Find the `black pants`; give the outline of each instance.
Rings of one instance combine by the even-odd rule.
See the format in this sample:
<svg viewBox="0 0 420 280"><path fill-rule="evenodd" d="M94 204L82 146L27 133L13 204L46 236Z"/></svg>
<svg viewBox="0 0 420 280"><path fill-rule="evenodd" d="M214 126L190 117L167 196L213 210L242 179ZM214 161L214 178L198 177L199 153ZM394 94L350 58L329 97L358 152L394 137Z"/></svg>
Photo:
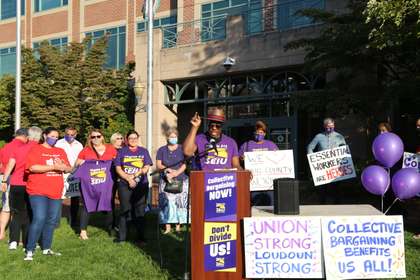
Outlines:
<svg viewBox="0 0 420 280"><path fill-rule="evenodd" d="M70 200L70 210L69 223L72 228L77 227L77 219L79 210L80 198L81 197L71 197Z"/></svg>
<svg viewBox="0 0 420 280"><path fill-rule="evenodd" d="M149 190L148 185L139 184L134 188L130 188L125 181L121 180L118 185L118 191L120 203L120 210L119 233L119 240L123 241L127 239L128 223L130 219L136 226L138 233L138 239L142 241L146 240L145 239L144 234L144 217L145 211L147 204L147 199Z"/></svg>
<svg viewBox="0 0 420 280"><path fill-rule="evenodd" d="M112 206L112 226L113 228L117 226L118 225L117 218L115 203L115 199L118 187L117 183L114 183L112 193L111 208Z"/></svg>
<svg viewBox="0 0 420 280"><path fill-rule="evenodd" d="M19 243L20 239L20 233L22 233L22 242L26 248L27 237L30 221L31 211L28 195L27 195L25 186L17 185L12 185L10 188L10 206L11 212L10 235L10 242L16 241L15 242Z"/></svg>

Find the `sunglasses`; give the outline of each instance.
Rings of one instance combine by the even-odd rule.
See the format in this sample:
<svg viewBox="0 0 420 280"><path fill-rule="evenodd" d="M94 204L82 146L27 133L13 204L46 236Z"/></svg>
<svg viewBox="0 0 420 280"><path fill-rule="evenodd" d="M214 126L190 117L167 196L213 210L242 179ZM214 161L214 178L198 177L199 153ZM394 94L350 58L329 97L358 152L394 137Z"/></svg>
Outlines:
<svg viewBox="0 0 420 280"><path fill-rule="evenodd" d="M103 136L101 135L94 135L89 138L91 139L99 139Z"/></svg>
<svg viewBox="0 0 420 280"><path fill-rule="evenodd" d="M209 128L214 128L219 129L223 126L220 124L214 123L210 123L209 126Z"/></svg>
<svg viewBox="0 0 420 280"><path fill-rule="evenodd" d="M116 138L116 140L123 140L123 138L119 137L120 138Z"/></svg>

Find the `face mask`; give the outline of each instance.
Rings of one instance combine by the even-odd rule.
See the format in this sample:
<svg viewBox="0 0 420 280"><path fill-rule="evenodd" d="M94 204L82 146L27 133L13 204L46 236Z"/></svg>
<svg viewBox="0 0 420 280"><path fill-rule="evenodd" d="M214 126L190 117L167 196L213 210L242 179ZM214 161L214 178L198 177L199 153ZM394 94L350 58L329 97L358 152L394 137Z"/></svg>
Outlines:
<svg viewBox="0 0 420 280"><path fill-rule="evenodd" d="M256 142L260 142L263 141L265 136L261 134L255 134L255 138L254 136Z"/></svg>
<svg viewBox="0 0 420 280"><path fill-rule="evenodd" d="M326 133L330 133L334 132L334 128L328 127L329 128L325 128Z"/></svg>
<svg viewBox="0 0 420 280"><path fill-rule="evenodd" d="M177 144L178 140L178 138L169 138L168 141L168 143L173 145Z"/></svg>
<svg viewBox="0 0 420 280"><path fill-rule="evenodd" d="M46 143L51 146L54 146L56 144L57 140L56 138L48 137L46 139Z"/></svg>
<svg viewBox="0 0 420 280"><path fill-rule="evenodd" d="M64 138L68 143L72 143L74 141L75 137L67 135L65 135Z"/></svg>

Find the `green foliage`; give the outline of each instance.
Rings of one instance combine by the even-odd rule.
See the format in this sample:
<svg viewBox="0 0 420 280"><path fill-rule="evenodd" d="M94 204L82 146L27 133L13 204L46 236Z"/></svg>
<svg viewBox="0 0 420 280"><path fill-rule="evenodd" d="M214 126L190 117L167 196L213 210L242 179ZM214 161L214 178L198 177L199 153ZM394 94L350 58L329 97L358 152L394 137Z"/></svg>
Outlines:
<svg viewBox="0 0 420 280"><path fill-rule="evenodd" d="M364 13L366 17L366 23L373 24L369 35L373 46L381 49L386 47L403 44L409 40L420 38L420 0L384 0L380 1L376 0L369 0Z"/></svg>
<svg viewBox="0 0 420 280"><path fill-rule="evenodd" d="M129 95L127 79L132 68L119 70L105 69L107 38L103 37L91 45L90 38L86 38L82 43L72 43L63 50L54 47L45 42L41 43L40 47L36 52L30 49L23 49L22 54L22 126L36 125L41 127L52 126L56 127L62 131L68 126L73 126L79 129L79 134L83 140L87 131L91 128L99 128L110 132L110 124L113 129L131 127L127 114L133 113L127 107ZM0 130L6 130L12 128L13 109L10 100L13 100L14 80L6 77L1 80L0 89L0 97L9 96L9 98L1 98L0 107L0 113L3 117L0 121ZM114 124L118 121L119 125Z"/></svg>
<svg viewBox="0 0 420 280"><path fill-rule="evenodd" d="M375 43L370 34L376 23L371 20L367 21L365 13L366 7L366 1L356 0L350 0L347 9L344 13L337 13L321 10L311 9L300 11L300 14L311 18L316 22L324 24L320 27L319 36L297 40L286 45L286 49L304 48L307 53L305 60L305 70L312 73L325 73L328 82L324 90L309 94L297 94L292 96L292 100L297 108L309 111L321 112L326 115L341 116L351 113L357 113L361 116L365 116L368 121L377 118L381 119L393 100L410 92L418 92L420 73L420 53L419 49L420 41L412 37L406 38L401 44L389 46L382 48L372 47ZM373 110L373 108L383 108L380 110ZM403 87L406 91L397 90Z"/></svg>

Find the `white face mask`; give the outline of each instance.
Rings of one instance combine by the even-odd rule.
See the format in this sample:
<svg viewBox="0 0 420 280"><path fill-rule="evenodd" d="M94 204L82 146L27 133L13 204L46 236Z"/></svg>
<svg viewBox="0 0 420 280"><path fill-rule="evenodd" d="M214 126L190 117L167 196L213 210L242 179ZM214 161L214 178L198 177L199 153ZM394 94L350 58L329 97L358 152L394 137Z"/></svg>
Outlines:
<svg viewBox="0 0 420 280"><path fill-rule="evenodd" d="M168 143L174 145L178 143L178 138L176 137L172 137L174 138L168 138Z"/></svg>

